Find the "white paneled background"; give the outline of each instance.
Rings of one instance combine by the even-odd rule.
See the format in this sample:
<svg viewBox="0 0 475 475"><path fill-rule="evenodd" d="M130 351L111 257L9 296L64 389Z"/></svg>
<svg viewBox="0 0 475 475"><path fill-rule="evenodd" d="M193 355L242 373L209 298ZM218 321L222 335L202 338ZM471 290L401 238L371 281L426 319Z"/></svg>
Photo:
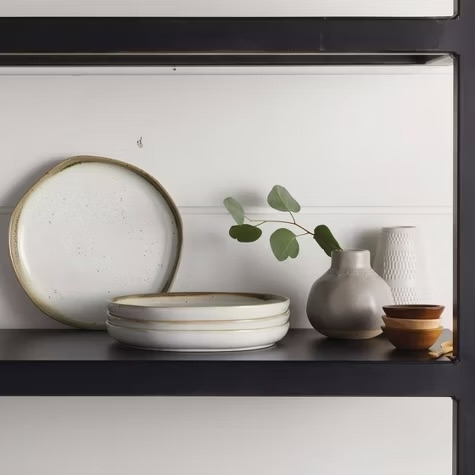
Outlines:
<svg viewBox="0 0 475 475"><path fill-rule="evenodd" d="M265 197L274 183L285 185L303 205L300 221L310 227L323 223L329 225L344 247L373 247L381 226L418 225L425 250L426 271L434 302L446 303L445 326L451 326L453 225L453 67L432 65L378 67L234 68L55 69L0 69L0 147L3 171L0 176L0 328L38 328L61 327L34 309L15 280L8 261L7 234L9 216L15 203L36 178L58 161L76 154L102 155L128 161L152 173L173 196L183 216L185 231L184 255L174 290L240 290L273 291L291 296L293 327L309 327L303 310L310 285L329 266L329 260L312 240L303 241L299 259L279 264L272 255L267 240L248 245L238 244L226 235L232 221L220 204L229 193L242 200L252 216L277 217L265 205ZM26 398L0 399L0 473L15 475L163 473L172 474L273 474L418 475L423 472L448 475L451 468L451 401L447 399L320 399ZM144 148L136 147L141 136Z"/></svg>
<svg viewBox="0 0 475 475"><path fill-rule="evenodd" d="M4 173L0 175L0 225L4 239L0 258L5 270L0 288L0 326L11 328L59 326L36 311L18 286L9 267L6 239L9 216L13 206L36 178L61 159L78 154L100 155L129 161L154 175L173 196L183 215L185 231L184 253L174 290L230 290L279 292L291 298L293 327L309 327L305 313L306 296L313 281L325 271L330 261L311 238L301 240L302 252L297 260L277 263L270 250L267 236L255 244L239 244L226 234L233 222L220 203L230 194L242 200L252 217L273 219L288 218L277 212L272 214L264 201L273 184L284 184L303 206L299 221L310 229L322 223L329 225L344 248L374 248L381 226L418 225L425 253L425 269L432 302L446 304L445 325L451 327L452 265L453 74L450 66L407 66L403 67L330 67L284 68L147 69L136 75L136 69L126 69L110 74L111 70L75 70L76 76L59 69L33 73L31 69L3 70L0 75L0 129L5 132L0 148L5 159ZM143 148L136 146L141 136Z"/></svg>
<svg viewBox="0 0 475 475"><path fill-rule="evenodd" d="M136 0L132 2L125 0L0 0L0 16L175 16L192 16L196 17L219 16L378 16L452 16L454 12L454 0L291 0L203 0L199 1L189 0Z"/></svg>
<svg viewBox="0 0 475 475"><path fill-rule="evenodd" d="M451 475L451 459L445 455L451 450L451 430L445 430L451 423L451 399L341 398L73 398L3 398L0 402L0 420L1 472L10 475L157 475L313 475L318 474L341 475L422 475Z"/></svg>

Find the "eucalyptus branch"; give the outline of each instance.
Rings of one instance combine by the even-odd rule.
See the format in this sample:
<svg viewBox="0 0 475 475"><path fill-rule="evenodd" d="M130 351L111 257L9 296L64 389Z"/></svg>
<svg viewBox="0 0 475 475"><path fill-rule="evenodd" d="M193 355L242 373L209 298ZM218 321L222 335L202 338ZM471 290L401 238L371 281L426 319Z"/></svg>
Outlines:
<svg viewBox="0 0 475 475"><path fill-rule="evenodd" d="M263 220L265 221L258 222L260 223L253 225L257 227L258 227L266 223L268 221ZM254 222L258 220L252 220L246 216L246 220L247 218L250 222Z"/></svg>
<svg viewBox="0 0 475 475"><path fill-rule="evenodd" d="M272 189L267 198L267 202L271 208L283 212L287 212L290 214L292 221L280 220L254 220L246 216L243 208L239 202L230 196L222 202L237 224L231 227L229 231L230 236L238 241L247 243L256 241L261 237L262 233L261 226L266 223L278 223L291 226L295 226L304 232L297 235L289 229L283 227L274 231L270 237L271 248L276 258L280 261L286 260L288 257L293 258L297 257L299 250L299 245L297 238L307 235L311 235L329 257L334 250L342 249L326 225L320 225L312 232L296 222L294 214L299 212L301 208L299 204L290 194L285 188L279 185L275 185ZM250 224L245 223L246 219Z"/></svg>
<svg viewBox="0 0 475 475"><path fill-rule="evenodd" d="M314 234L302 226L295 222L286 221L282 220L255 220L248 218L250 217L245 216L246 220L247 218L251 223L258 222L260 223L254 226L259 226L265 223L279 223L283 224L294 225L306 232L303 235L309 234L313 236Z"/></svg>

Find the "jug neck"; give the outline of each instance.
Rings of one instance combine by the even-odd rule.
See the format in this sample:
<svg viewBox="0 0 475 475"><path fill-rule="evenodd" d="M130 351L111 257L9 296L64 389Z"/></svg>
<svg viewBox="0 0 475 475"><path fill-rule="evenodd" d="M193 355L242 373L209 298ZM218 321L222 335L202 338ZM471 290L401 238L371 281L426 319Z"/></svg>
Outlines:
<svg viewBox="0 0 475 475"><path fill-rule="evenodd" d="M367 250L338 250L332 252L331 259L331 268L340 271L346 269L350 270L357 269L366 269L370 268L370 252Z"/></svg>

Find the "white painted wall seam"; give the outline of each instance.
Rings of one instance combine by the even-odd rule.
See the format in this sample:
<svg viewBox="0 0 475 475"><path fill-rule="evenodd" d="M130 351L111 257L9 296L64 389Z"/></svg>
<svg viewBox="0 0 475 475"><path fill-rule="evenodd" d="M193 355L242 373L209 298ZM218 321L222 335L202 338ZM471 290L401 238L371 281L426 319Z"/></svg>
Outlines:
<svg viewBox="0 0 475 475"><path fill-rule="evenodd" d="M16 66L5 67L0 66L0 76L64 76L68 77L83 76L156 76L164 75L175 76L185 75L196 76L210 75L227 76L251 76L255 75L273 76L314 75L318 76L329 75L373 76L377 75L390 76L404 76L453 75L453 61L448 64L418 65L405 65L329 66L325 65L315 66L247 66L243 67L223 66L209 66L203 67L193 66L154 66L132 67L112 66L104 67L98 66L88 67L72 66L64 67L50 66L46 67Z"/></svg>
<svg viewBox="0 0 475 475"><path fill-rule="evenodd" d="M453 215L453 207L436 206L432 207L410 206L405 207L389 206L369 206L365 207L351 206L328 206L324 207L312 206L303 206L298 215L324 215L328 214L337 215L367 215L365 214L377 215ZM183 215L227 215L228 213L223 206L179 206L180 213ZM269 208L248 206L246 209L246 215L252 217L264 215L277 215L284 216L284 213ZM14 207L0 206L0 215L10 215L13 211Z"/></svg>

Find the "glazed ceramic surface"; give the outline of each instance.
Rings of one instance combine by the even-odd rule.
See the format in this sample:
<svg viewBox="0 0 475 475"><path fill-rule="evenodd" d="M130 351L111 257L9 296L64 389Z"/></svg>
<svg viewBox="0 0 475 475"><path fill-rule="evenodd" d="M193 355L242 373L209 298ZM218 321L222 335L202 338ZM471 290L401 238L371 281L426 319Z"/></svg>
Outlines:
<svg viewBox="0 0 475 475"><path fill-rule="evenodd" d="M307 314L311 324L319 332L329 337L348 339L365 339L374 337L380 334L382 321L382 306L392 303L393 299L389 286L370 266L370 253L366 250L344 250L332 252L331 268L319 279L312 285L307 304Z"/></svg>
<svg viewBox="0 0 475 475"><path fill-rule="evenodd" d="M127 296L114 298L109 305L109 312L116 316L139 320L166 321L170 322L177 321L233 320L251 319L272 317L287 312L290 303L288 298L275 295L238 293L171 293L165 294Z"/></svg>
<svg viewBox="0 0 475 475"><path fill-rule="evenodd" d="M289 323L279 326L261 329L247 330L205 331L163 331L125 328L107 323L107 330L112 338L123 344L139 348L155 350L188 352L195 351L201 352L208 351L238 351L264 348L274 344L282 339L288 331Z"/></svg>
<svg viewBox="0 0 475 475"><path fill-rule="evenodd" d="M412 226L400 226L383 228L379 240L374 262L374 270L390 285L393 295L395 304L407 304L422 303L427 300L427 295L422 259L422 255L417 228Z"/></svg>
<svg viewBox="0 0 475 475"><path fill-rule="evenodd" d="M171 286L179 261L182 238L182 227L178 211L172 200L158 182L144 172L123 162L97 157L75 157L59 164L38 181L25 195L14 210L10 224L10 254L14 269L21 284L34 303L47 314L64 323L81 328L104 329L107 316L107 304L113 296L131 292L148 292L165 291Z"/></svg>
<svg viewBox="0 0 475 475"><path fill-rule="evenodd" d="M412 329L417 330L432 329L437 329L440 325L440 319L401 319L388 317L384 315L382 317L384 322L387 327L403 329Z"/></svg>
<svg viewBox="0 0 475 475"><path fill-rule="evenodd" d="M129 328L160 330L185 331L194 330L198 331L215 330L245 330L278 326L285 324L289 321L290 312L289 311L278 316L256 319L241 320L209 321L199 321L189 322L185 321L165 322L159 322L139 320L135 320L119 317L109 314L108 322L114 325Z"/></svg>

